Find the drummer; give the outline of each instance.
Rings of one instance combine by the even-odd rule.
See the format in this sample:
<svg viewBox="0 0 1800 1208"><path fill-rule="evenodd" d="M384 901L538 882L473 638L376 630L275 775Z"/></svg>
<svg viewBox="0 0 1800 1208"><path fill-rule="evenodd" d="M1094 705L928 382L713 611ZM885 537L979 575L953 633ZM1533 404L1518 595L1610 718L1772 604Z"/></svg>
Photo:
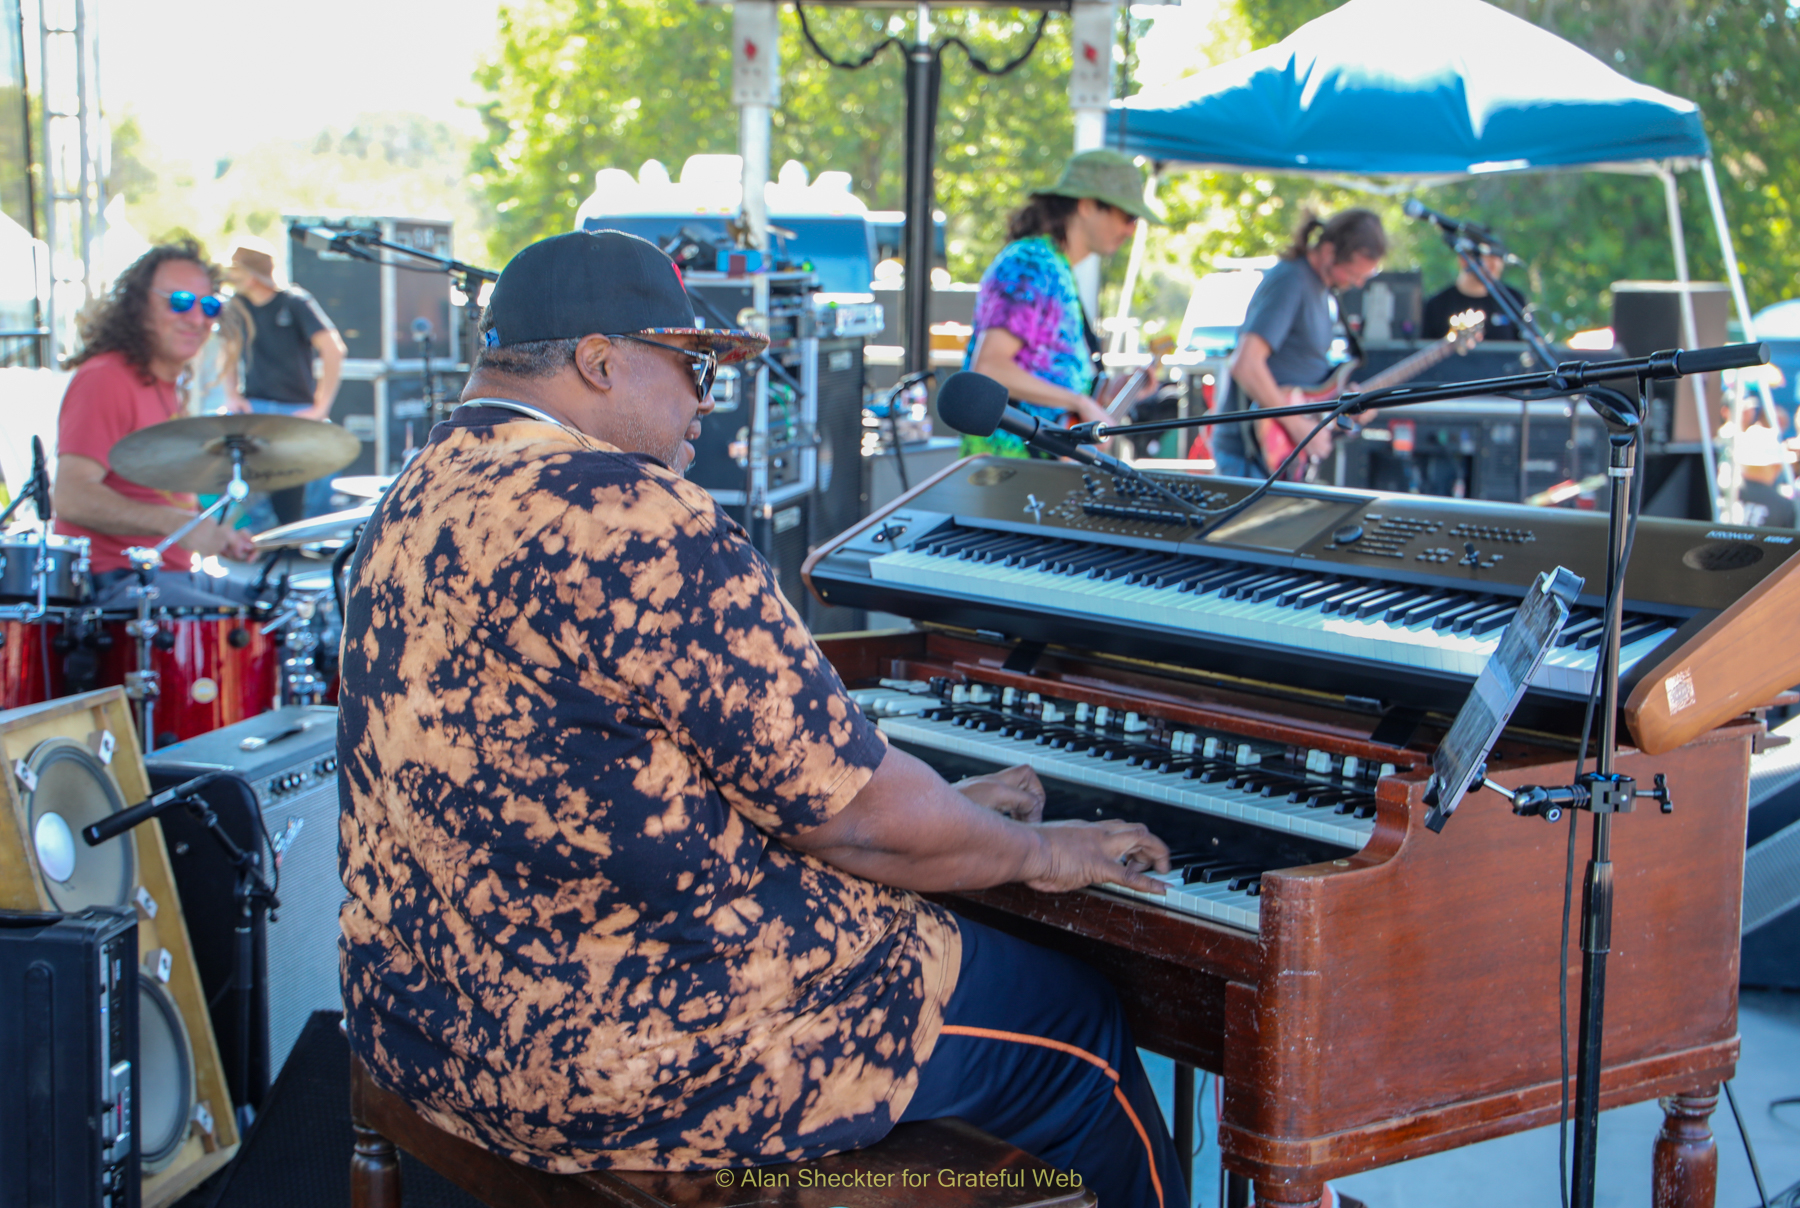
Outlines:
<svg viewBox="0 0 1800 1208"><path fill-rule="evenodd" d="M115 444L130 433L181 415L190 363L207 339L222 304L214 272L193 240L154 247L126 269L100 304L80 321L81 348L68 362L76 370L60 406L54 500L57 533L88 540L97 604L122 596L133 574L124 551L132 546L153 546L189 522L198 509L194 496L142 487L111 472L109 456ZM245 562L255 554L251 536L207 519L164 554L164 571L159 577L160 605L176 607L210 607L227 603L210 580L191 581L189 563L208 554Z"/></svg>

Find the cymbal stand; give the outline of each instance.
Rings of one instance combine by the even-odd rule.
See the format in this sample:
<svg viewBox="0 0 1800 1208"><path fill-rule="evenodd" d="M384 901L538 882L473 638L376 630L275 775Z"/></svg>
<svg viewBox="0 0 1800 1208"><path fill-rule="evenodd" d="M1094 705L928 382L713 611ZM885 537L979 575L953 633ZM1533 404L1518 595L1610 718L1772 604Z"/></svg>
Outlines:
<svg viewBox="0 0 1800 1208"><path fill-rule="evenodd" d="M226 437L226 448L232 460L232 476L223 495L153 547L131 547L122 551L140 580L128 593L137 601L137 617L126 625L128 634L137 642L137 669L126 676L126 695L137 704L139 736L144 754L154 751L156 740L154 725L155 706L160 693L160 679L152 664L154 644L160 627L150 614L159 595L154 576L161 567L164 553L203 521L246 499L250 490L242 475L243 456L254 444L245 437Z"/></svg>

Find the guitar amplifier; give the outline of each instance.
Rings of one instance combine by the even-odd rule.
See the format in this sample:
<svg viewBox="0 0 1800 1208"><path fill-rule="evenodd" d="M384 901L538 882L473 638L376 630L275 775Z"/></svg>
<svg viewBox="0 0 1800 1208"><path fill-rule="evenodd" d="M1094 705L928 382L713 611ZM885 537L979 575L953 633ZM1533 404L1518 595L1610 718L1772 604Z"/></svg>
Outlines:
<svg viewBox="0 0 1800 1208"><path fill-rule="evenodd" d="M160 791L211 771L231 771L237 778L209 785L201 792L236 844L260 855L266 878L275 881L280 907L252 937L257 980L251 1006L252 1075L250 1087L236 1086L238 999L233 983L236 920L235 874L213 838L189 812L177 808L162 815L162 825L219 1042L233 1076L233 1098L257 1108L312 1011L341 1009L338 958L339 909L344 896L338 869L337 709L324 706L287 706L156 751L144 761L154 789ZM268 872L271 847L275 872Z"/></svg>
<svg viewBox="0 0 1800 1208"><path fill-rule="evenodd" d="M0 912L0 1066L0 1190L0 1208L136 1208L140 1201L138 1014L137 919L131 907L91 907L74 914Z"/></svg>

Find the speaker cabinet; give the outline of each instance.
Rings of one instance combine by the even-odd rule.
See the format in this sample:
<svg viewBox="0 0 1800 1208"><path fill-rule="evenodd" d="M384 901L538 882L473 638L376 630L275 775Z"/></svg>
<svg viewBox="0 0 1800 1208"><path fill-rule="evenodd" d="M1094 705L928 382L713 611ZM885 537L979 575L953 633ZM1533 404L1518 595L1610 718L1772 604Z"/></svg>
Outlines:
<svg viewBox="0 0 1800 1208"><path fill-rule="evenodd" d="M79 839L81 829L151 795L124 689L111 687L0 714L0 909L67 913L95 907L121 908L137 913L139 1059L137 1109L140 1122L143 1208L164 1208L230 1161L240 1142L233 1108L161 828L154 819L96 848Z"/></svg>
<svg viewBox="0 0 1800 1208"><path fill-rule="evenodd" d="M266 1094L312 1012L341 1010L338 945L339 913L344 896L337 860L339 804L336 765L337 709L326 706L287 706L158 750L145 762L153 791L161 791L212 771L236 772L234 780L215 782L201 792L234 842L248 852L275 847L280 909L253 934L256 987L251 1004L251 1085L239 1087L235 1067L230 1072L234 1097L262 1111ZM221 1051L236 1053L240 999L235 985L235 872L197 819L180 812L164 815L164 830Z"/></svg>
<svg viewBox="0 0 1800 1208"><path fill-rule="evenodd" d="M1689 282L1685 288L1694 305L1695 335L1691 341L1683 337L1682 283L1662 281L1621 281L1612 283L1613 301L1612 329L1625 355L1637 357L1668 349L1718 346L1725 343L1731 300L1727 284L1715 282ZM1693 376L1654 382L1650 415L1646 419L1646 429L1653 441L1696 442L1718 427L1723 382L1719 373L1701 376L1710 413L1704 432L1695 412Z"/></svg>

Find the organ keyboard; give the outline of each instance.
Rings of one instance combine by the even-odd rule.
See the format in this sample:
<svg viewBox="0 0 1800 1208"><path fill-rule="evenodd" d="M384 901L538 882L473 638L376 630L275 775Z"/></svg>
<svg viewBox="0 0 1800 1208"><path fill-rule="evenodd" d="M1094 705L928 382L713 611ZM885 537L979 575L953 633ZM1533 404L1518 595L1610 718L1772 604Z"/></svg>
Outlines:
<svg viewBox="0 0 1800 1208"><path fill-rule="evenodd" d="M1065 642L1074 628L1084 648L1134 656L1176 650L1190 668L1361 699L1367 707L1455 711L1538 571L1560 564L1583 576L1588 586L1557 646L1534 675L1519 721L1564 734L1575 731L1599 660L1605 543L1603 514L1283 485L1217 530L1195 539L1197 512L1182 512L1150 488L1059 462L988 459L954 467L818 552L808 564L808 581L823 600L1029 641ZM1800 608L1800 533L1648 518L1640 521L1630 567L1621 659L1629 729L1643 750L1664 750L1800 680L1800 649L1764 647L1731 673L1736 679L1692 693L1701 709L1687 712L1687 689L1666 685L1669 675L1702 675L1732 609L1760 608L1769 619ZM1159 474L1157 480L1198 508L1217 509L1244 496L1250 484Z"/></svg>
<svg viewBox="0 0 1800 1208"><path fill-rule="evenodd" d="M1016 885L946 898L962 914L1087 959L1115 983L1142 1045L1223 1076L1221 1142L1226 1166L1256 1181L1258 1203L1313 1204L1325 1179L1555 1120L1560 1096L1557 1005L1565 829L1512 816L1496 794L1475 792L1441 835L1424 828L1430 752L1535 574L1559 563L1603 587L1604 525L1598 516L1285 486L1208 538L1158 495L1093 477L1066 463L974 460L958 464L814 553L805 573L826 602L911 616L917 631L821 637L822 649L889 740L954 778L1025 763L1045 780L1048 818L1120 817L1143 822L1172 848L1164 895L1113 888L1050 896ZM1646 519L1640 523L1625 605L1625 676L1636 687L1625 716L1639 742L1617 766L1642 781L1665 772L1677 811L1632 815L1613 830L1619 875L1601 1097L1606 1107L1663 1095L1691 1137L1736 1058L1736 958L1749 752L1761 726L1740 714L1800 677L1785 640L1795 605L1794 534ZM1503 785L1567 783L1599 638L1598 598L1583 597L1527 700L1525 720L1494 747L1488 775ZM1659 1203L1710 1203L1689 1176L1698 1148L1658 1146ZM1209 510L1241 498L1249 483L1168 477L1169 488Z"/></svg>

